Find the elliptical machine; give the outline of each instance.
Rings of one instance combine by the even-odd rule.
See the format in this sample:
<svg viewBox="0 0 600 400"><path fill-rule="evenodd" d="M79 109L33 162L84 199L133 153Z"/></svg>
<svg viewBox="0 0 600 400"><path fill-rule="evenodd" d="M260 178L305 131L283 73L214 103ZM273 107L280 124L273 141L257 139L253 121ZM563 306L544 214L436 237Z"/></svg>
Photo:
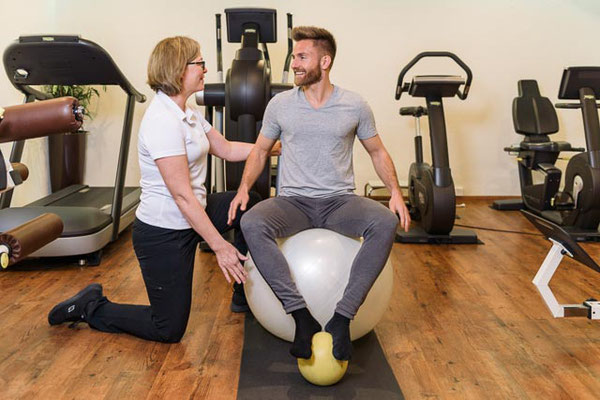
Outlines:
<svg viewBox="0 0 600 400"><path fill-rule="evenodd" d="M215 115L216 129L223 133L228 140L240 141L254 143L260 130L265 109L271 98L280 92L291 89L293 85L287 83L292 50L291 32L292 28L292 15L287 13L288 35L288 50L281 84L271 83L271 69L267 43L277 43L277 18L276 10L263 8L231 8L225 10L227 25L227 40L231 43L241 43L241 48L237 51L231 67L227 72L225 84L223 81L223 74L221 44L221 25L220 14L216 14L217 38L217 70L220 82L205 84L204 90L196 94L196 104L206 106L206 118L211 124ZM209 172L207 185L208 191L237 190L245 166L244 162L224 162L214 157L215 174ZM270 197L272 168L268 162L253 188L264 199ZM210 181L212 175L216 176L214 184ZM262 51L258 48L260 43Z"/></svg>
<svg viewBox="0 0 600 400"><path fill-rule="evenodd" d="M448 52L424 52L417 55L399 74L395 97L397 101L405 91L413 97L425 97L427 107L401 107L400 115L414 117L416 130L415 143L416 161L410 165L408 189L408 204L411 218L420 222L420 226L412 227L408 233L399 229L396 236L396 242L411 243L475 244L480 243L475 232L460 228L454 228L456 200L454 185L449 164L447 139L442 97L456 97L462 100L467 98L472 79L472 73L469 67L455 54ZM466 82L462 76L434 75L414 76L411 82L403 82L406 73L420 60L427 57L448 57L455 61L467 74ZM432 155L432 166L423 161L423 150L420 132L420 117L428 115ZM459 88L464 85L462 92Z"/></svg>
<svg viewBox="0 0 600 400"><path fill-rule="evenodd" d="M519 80L519 97L513 101L513 120L516 132L526 137L519 145L504 148L506 152L518 154L518 163L522 197L522 202L495 202L493 208L503 209L515 205L514 209L523 208L560 226L577 241L600 241L600 234L598 230L600 222L600 122L597 109L600 105L596 102L600 97L600 67L569 67L563 71L558 98L565 100L580 100L576 103L557 103L555 108L568 109L581 109L582 113L587 149L572 147L570 143L559 141L551 141L548 135L559 131L557 115L548 98L541 97L536 80ZM579 152L567 163L564 188L559 192L562 171L554 165L561 152ZM543 175L543 182L535 183L533 177L534 171Z"/></svg>

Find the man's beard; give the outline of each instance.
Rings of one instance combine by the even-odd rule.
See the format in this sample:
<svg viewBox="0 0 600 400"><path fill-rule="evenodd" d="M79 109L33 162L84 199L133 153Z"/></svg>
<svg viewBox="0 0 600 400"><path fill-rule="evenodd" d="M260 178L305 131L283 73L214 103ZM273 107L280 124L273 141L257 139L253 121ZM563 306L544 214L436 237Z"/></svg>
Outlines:
<svg viewBox="0 0 600 400"><path fill-rule="evenodd" d="M305 74L303 78L298 78L295 74L295 82L297 86L303 87L307 87L320 81L322 77L322 71L319 67L309 70L304 70Z"/></svg>

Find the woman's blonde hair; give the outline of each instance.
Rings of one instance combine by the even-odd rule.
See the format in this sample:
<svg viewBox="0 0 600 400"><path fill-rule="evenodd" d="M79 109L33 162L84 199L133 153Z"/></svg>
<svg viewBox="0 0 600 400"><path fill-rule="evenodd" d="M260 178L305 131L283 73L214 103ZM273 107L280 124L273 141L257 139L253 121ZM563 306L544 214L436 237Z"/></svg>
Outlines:
<svg viewBox="0 0 600 400"><path fill-rule="evenodd" d="M150 57L148 64L148 85L156 92L160 90L169 96L173 96L179 94L182 88L182 77L188 62L192 61L200 55L200 46L198 42L188 37L180 36L176 36L161 40L155 47Z"/></svg>

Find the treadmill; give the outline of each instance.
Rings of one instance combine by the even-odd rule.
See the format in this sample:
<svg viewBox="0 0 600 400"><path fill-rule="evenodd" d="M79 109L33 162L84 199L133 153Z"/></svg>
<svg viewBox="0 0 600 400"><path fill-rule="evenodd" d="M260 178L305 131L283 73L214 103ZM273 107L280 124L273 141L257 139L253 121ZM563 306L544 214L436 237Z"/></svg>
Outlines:
<svg viewBox="0 0 600 400"><path fill-rule="evenodd" d="M21 36L6 49L3 56L3 63L9 79L14 86L25 95L25 102L48 99L52 97L36 89L31 85L117 85L127 94L127 99L114 187L93 187L78 184L69 186L23 207L9 208L13 191L3 193L0 199L0 232L9 230L44 213L55 213L63 220L64 230L59 238L34 253L30 257L52 257L79 256L80 264L96 265L100 263L101 249L110 242L116 240L119 234L133 222L141 193L140 187L124 187L135 102L144 103L147 97L135 89L120 70L107 51L97 44L77 36L57 35ZM25 141L15 141L10 156L10 162L20 162Z"/></svg>

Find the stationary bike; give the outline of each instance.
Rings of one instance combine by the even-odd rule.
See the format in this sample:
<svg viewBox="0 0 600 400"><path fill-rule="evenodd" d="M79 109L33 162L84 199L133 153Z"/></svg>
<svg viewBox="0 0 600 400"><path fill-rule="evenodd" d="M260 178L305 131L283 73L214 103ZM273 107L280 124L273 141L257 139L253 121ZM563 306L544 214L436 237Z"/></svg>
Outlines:
<svg viewBox="0 0 600 400"><path fill-rule="evenodd" d="M555 108L568 109L581 109L586 141L586 149L572 147L569 143L561 141L551 141L548 135L559 131L557 114L548 98L541 97L536 80L519 80L519 97L513 101L513 119L516 132L526 137L519 145L505 148L506 152L518 154L518 163L522 197L522 208L542 217L560 226L577 241L600 241L600 233L598 229L600 222L600 123L597 109L600 96L600 67L569 67L563 71L558 98L570 100L580 100L576 103L558 103ZM561 152L578 152L567 163L564 188L559 191L562 171L554 165ZM542 183L534 183L533 171L541 174L543 179ZM500 206L505 203L497 202Z"/></svg>
<svg viewBox="0 0 600 400"><path fill-rule="evenodd" d="M400 109L400 115L414 117L416 130L415 143L416 161L411 164L409 172L408 203L412 219L420 221L420 226L414 227L408 232L397 230L396 241L404 243L439 243L472 244L478 243L478 238L473 231L454 227L456 201L454 185L449 164L447 139L442 97L456 97L466 100L472 80L471 70L458 56L449 52L424 52L417 55L399 74L395 98L399 100L402 93L406 92L413 97L425 97L427 107L404 107ZM455 61L465 72L467 76L466 82L462 76L436 75L415 76L410 83L403 81L405 75L418 61L427 57L448 57ZM432 166L423 161L423 150L420 132L420 117L428 115L432 157ZM464 85L462 92L459 88Z"/></svg>

